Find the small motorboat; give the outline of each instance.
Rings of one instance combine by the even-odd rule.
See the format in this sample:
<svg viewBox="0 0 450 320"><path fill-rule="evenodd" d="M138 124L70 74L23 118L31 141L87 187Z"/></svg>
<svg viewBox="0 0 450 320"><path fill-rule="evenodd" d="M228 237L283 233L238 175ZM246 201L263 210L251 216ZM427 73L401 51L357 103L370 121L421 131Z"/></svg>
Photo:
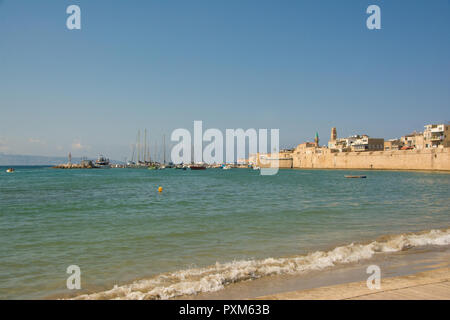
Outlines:
<svg viewBox="0 0 450 320"><path fill-rule="evenodd" d="M192 170L206 170L206 166L202 165L191 165L189 168Z"/></svg>
<svg viewBox="0 0 450 320"><path fill-rule="evenodd" d="M15 171L14 168L9 168L5 171L8 173L13 173Z"/></svg>
<svg viewBox="0 0 450 320"><path fill-rule="evenodd" d="M110 163L109 159L108 159L102 155L99 155L98 159L95 162L95 167L98 168L111 168Z"/></svg>
<svg viewBox="0 0 450 320"><path fill-rule="evenodd" d="M227 165L226 165L221 168L224 170L230 170L231 168L231 166Z"/></svg>
<svg viewBox="0 0 450 320"><path fill-rule="evenodd" d="M345 178L350 178L354 179L359 178L367 178L367 176L363 175L346 175Z"/></svg>

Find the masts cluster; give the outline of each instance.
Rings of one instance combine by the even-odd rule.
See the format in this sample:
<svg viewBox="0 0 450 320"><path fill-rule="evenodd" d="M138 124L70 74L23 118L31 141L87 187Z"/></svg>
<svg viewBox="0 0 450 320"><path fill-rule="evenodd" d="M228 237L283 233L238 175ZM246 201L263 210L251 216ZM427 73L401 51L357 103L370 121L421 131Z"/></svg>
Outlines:
<svg viewBox="0 0 450 320"><path fill-rule="evenodd" d="M165 165L166 163L166 149L165 134L162 138L162 148L160 147L158 150L158 144L155 139L154 146L154 152L151 152L151 148L150 141L148 138L148 133L146 128L142 136L141 135L141 129L137 131L136 143L132 145L132 152L131 161L127 162L128 166L138 166L149 167ZM161 155L161 148L163 153Z"/></svg>

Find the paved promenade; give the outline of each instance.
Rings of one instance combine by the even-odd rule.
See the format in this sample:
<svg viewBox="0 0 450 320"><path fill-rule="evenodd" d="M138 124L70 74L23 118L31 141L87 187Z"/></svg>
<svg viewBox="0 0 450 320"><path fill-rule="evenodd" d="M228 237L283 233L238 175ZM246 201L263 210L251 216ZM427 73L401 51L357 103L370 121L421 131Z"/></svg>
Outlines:
<svg viewBox="0 0 450 320"><path fill-rule="evenodd" d="M425 300L429 299L436 300L450 300L450 269L448 267L419 273L407 276L388 278L381 278L381 290L369 290L365 282L358 282L319 288L277 294L261 297L258 299L277 300L341 300L345 299L356 300Z"/></svg>

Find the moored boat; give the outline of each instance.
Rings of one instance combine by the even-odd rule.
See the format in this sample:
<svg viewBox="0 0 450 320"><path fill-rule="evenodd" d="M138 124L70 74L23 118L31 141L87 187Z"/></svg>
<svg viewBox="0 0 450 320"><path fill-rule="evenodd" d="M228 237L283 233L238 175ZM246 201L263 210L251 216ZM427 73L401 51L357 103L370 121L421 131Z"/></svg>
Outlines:
<svg viewBox="0 0 450 320"><path fill-rule="evenodd" d="M206 166L202 165L191 165L190 168L192 170L206 170Z"/></svg>
<svg viewBox="0 0 450 320"><path fill-rule="evenodd" d="M95 167L100 168L110 168L110 163L109 159L108 159L102 155L101 154L95 162Z"/></svg>
<svg viewBox="0 0 450 320"><path fill-rule="evenodd" d="M367 178L367 176L363 175L346 175L345 178L353 178L351 179L360 178Z"/></svg>

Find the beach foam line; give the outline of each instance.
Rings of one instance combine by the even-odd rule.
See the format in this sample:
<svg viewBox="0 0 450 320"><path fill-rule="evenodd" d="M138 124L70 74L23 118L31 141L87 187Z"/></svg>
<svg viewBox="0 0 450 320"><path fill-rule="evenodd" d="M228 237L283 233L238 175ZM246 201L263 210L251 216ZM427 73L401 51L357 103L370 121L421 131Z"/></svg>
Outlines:
<svg viewBox="0 0 450 320"><path fill-rule="evenodd" d="M110 290L78 296L72 299L98 300L111 299L168 299L179 296L218 291L230 284L242 281L261 278L266 276L287 274L291 275L304 273L309 271L320 270L342 264L350 263L368 259L379 253L387 253L403 251L411 248L432 245L450 245L450 228L442 230L432 230L424 232L382 237L375 241L364 244L358 244L352 243L348 245L337 247L329 251L316 251L305 255L283 258L270 258L259 260L244 260L212 265L204 268L193 268L169 273L161 274L149 279L138 280L130 284L115 286Z"/></svg>

